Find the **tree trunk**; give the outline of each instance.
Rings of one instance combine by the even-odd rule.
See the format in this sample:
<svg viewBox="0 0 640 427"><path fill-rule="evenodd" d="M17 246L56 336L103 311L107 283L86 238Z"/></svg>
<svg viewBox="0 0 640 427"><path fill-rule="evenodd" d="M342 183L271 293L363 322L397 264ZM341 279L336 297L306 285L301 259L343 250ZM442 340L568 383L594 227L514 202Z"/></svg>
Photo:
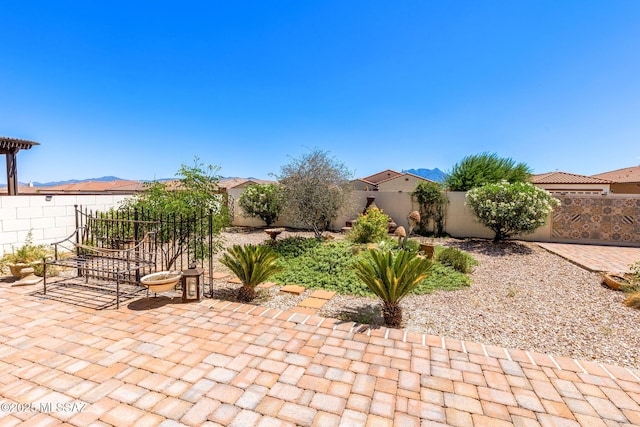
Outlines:
<svg viewBox="0 0 640 427"><path fill-rule="evenodd" d="M254 288L249 286L244 285L238 289L237 299L242 302L251 302L256 296L256 292Z"/></svg>
<svg viewBox="0 0 640 427"><path fill-rule="evenodd" d="M385 323L388 327L400 328L402 323L402 309L398 303L391 303L385 302L383 309L383 315Z"/></svg>

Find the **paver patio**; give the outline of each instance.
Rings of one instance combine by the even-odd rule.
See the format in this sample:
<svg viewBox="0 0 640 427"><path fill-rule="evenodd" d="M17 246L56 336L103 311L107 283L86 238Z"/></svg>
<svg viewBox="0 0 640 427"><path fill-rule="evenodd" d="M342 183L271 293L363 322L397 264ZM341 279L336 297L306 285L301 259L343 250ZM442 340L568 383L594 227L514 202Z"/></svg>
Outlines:
<svg viewBox="0 0 640 427"><path fill-rule="evenodd" d="M538 243L539 246L568 260L573 263L593 272L604 272L625 273L630 271L629 265L634 263L640 260L640 247L633 247L611 246L558 243Z"/></svg>
<svg viewBox="0 0 640 427"><path fill-rule="evenodd" d="M34 289L14 288L0 283L0 425L90 425L178 425L287 426L446 426L609 426L640 425L640 370L582 361L387 328L371 329L364 325L250 305L208 299L199 303L185 304L166 298L136 300L115 309L97 311L29 295Z"/></svg>

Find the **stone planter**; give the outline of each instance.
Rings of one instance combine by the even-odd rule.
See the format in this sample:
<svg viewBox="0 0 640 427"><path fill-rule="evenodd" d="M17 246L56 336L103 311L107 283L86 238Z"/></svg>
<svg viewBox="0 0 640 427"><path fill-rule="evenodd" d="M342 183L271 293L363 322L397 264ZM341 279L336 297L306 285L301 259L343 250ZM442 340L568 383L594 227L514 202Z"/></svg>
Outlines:
<svg viewBox="0 0 640 427"><path fill-rule="evenodd" d="M182 275L182 271L164 271L160 272L154 273L145 276L140 279L141 284L147 287L151 291L155 293L163 292L173 290L177 284L181 279Z"/></svg>
<svg viewBox="0 0 640 427"><path fill-rule="evenodd" d="M5 264L8 266L11 273L13 277L20 279L34 274L34 267L42 264L42 261L39 260L30 262L9 263Z"/></svg>

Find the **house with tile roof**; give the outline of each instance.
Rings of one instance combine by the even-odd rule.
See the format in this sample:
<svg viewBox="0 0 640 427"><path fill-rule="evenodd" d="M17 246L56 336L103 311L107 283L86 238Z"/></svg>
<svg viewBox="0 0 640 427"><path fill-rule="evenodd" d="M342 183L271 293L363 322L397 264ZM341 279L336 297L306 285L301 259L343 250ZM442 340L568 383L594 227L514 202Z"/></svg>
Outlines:
<svg viewBox="0 0 640 427"><path fill-rule="evenodd" d="M611 187L611 191L616 194L640 194L640 166L633 166L635 167L630 167L602 173L591 176L597 178L604 179L612 181Z"/></svg>
<svg viewBox="0 0 640 427"><path fill-rule="evenodd" d="M558 171L532 175L531 182L535 185L548 191L554 194L569 194L592 195L598 195L609 194L611 190L612 181L605 179L581 175Z"/></svg>
<svg viewBox="0 0 640 427"><path fill-rule="evenodd" d="M402 173L388 169L387 170L374 174L364 178L359 178L351 181L356 190L365 191L407 192L411 192L415 190L416 185L420 182L434 182L425 178L407 172Z"/></svg>

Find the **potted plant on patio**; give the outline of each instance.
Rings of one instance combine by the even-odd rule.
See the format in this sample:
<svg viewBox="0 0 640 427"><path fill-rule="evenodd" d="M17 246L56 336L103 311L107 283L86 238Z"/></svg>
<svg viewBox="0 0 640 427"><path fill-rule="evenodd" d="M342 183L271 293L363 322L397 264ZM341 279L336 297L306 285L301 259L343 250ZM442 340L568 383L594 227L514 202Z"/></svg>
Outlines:
<svg viewBox="0 0 640 427"><path fill-rule="evenodd" d="M22 278L31 274L41 275L43 270L43 259L51 254L51 252L46 245L33 245L32 232L29 231L22 246L17 249L13 248L13 251L4 255L0 261L1 268L8 267L12 275L17 278Z"/></svg>

